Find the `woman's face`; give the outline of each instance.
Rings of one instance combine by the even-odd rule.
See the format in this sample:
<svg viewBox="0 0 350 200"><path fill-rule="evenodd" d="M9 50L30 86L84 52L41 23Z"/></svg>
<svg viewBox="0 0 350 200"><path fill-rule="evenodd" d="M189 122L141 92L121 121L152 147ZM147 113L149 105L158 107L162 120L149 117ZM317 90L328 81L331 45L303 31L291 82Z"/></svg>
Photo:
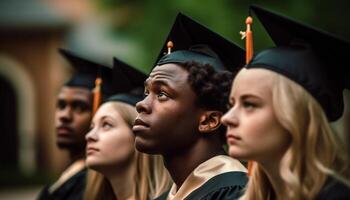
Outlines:
<svg viewBox="0 0 350 200"><path fill-rule="evenodd" d="M229 146L229 155L236 158L246 160L253 160L263 162L275 160L281 158L287 149L290 143L290 135L281 125L276 118L273 106L272 92L273 80L270 71L263 69L242 69L237 76L232 87L229 99L231 107L229 111L222 117L222 122L227 128L227 142Z"/></svg>
<svg viewBox="0 0 350 200"><path fill-rule="evenodd" d="M88 167L96 170L102 173L110 168L115 170L119 166L123 166L131 161L135 152L134 147L134 137L130 127L124 120L119 112L117 111L113 102L107 102L100 107L93 118L90 132L86 136L87 143L86 154L86 163Z"/></svg>

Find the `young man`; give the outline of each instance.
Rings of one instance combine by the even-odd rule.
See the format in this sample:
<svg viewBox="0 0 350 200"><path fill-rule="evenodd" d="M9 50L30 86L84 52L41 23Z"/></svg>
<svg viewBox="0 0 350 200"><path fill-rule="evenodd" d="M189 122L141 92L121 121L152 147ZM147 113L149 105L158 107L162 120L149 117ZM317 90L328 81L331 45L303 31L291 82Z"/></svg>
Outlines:
<svg viewBox="0 0 350 200"><path fill-rule="evenodd" d="M222 147L225 141L225 128L221 126L220 119L223 113L227 111L227 102L233 75L227 69L233 70L243 65L245 53L242 49L187 17L179 13L167 40L174 42L168 44L168 54L164 56L164 47L156 65L145 82L145 99L136 105L137 110L139 114L135 122L133 130L136 136L135 145L139 151L151 154L161 154L164 159L164 163L174 182L170 191L162 195L157 199L234 199L240 197L240 191L245 185L247 180L245 167L237 160L228 157Z"/></svg>
<svg viewBox="0 0 350 200"><path fill-rule="evenodd" d="M84 159L85 157L85 135L89 130L92 117L93 93L96 77L101 75L102 79L101 91L103 95L107 96L114 93L115 88L112 83L113 76L112 67L105 66L88 60L71 52L64 50L59 51L76 70L72 78L61 88L58 94L56 111L55 115L56 137L56 143L58 147L63 150L68 151L70 159L70 166L65 170L57 181L51 185L44 188L40 194L39 199L83 199L83 196L85 187L86 171Z"/></svg>

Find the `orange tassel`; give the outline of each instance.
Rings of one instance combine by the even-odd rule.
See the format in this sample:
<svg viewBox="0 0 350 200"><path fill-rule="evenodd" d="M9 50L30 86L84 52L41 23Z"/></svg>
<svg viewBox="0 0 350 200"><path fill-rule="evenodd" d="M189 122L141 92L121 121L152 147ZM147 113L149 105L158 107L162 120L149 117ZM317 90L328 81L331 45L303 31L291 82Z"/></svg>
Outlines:
<svg viewBox="0 0 350 200"><path fill-rule="evenodd" d="M252 26L253 21L252 17L248 16L246 19L245 24L246 22L246 30L245 32L241 31L240 33L242 37L241 39L246 39L246 64L248 64L252 58L253 56L253 33L251 29L251 24ZM248 176L250 176L252 175L252 171L254 163L253 161L248 161Z"/></svg>
<svg viewBox="0 0 350 200"><path fill-rule="evenodd" d="M253 22L253 20L251 16L247 17L246 22L247 27L246 32L246 63L248 64L252 58L253 56L253 34L251 30L251 25Z"/></svg>
<svg viewBox="0 0 350 200"><path fill-rule="evenodd" d="M98 108L101 103L102 99L101 96L101 89L102 79L99 77L97 77L95 81L95 87L93 93L93 109L92 111L93 115L95 114Z"/></svg>
<svg viewBox="0 0 350 200"><path fill-rule="evenodd" d="M168 51L167 54L170 54L173 47L174 46L172 41L168 41L167 46Z"/></svg>
<svg viewBox="0 0 350 200"><path fill-rule="evenodd" d="M246 65L252 59L253 55L253 32L251 30L251 25L253 22L253 21L252 17L248 16L245 22L246 24L246 30L245 32L241 31L240 33L242 37L240 38L242 39L246 39Z"/></svg>
<svg viewBox="0 0 350 200"><path fill-rule="evenodd" d="M250 161L252 160L248 161L248 167L247 165L248 171L248 176L250 177L252 174L253 169L254 161Z"/></svg>

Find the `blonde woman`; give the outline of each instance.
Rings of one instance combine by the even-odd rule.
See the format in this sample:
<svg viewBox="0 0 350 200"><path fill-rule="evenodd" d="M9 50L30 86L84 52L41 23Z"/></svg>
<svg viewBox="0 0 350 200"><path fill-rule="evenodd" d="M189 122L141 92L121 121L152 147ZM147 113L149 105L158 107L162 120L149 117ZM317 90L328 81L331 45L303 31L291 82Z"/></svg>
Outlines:
<svg viewBox="0 0 350 200"><path fill-rule="evenodd" d="M86 162L88 168L92 169L89 173L88 178L88 182L85 195L86 199L133 199L141 200L154 199L168 189L170 179L164 167L160 156L150 156L136 151L134 147L134 138L131 128L137 113L134 106L135 98L129 95L114 95L100 107L93 118L90 131L86 136L87 143Z"/></svg>
<svg viewBox="0 0 350 200"><path fill-rule="evenodd" d="M350 84L338 62L347 58L345 52L349 52L350 47L349 43L256 6L251 6L277 45L277 47L265 50L256 55L238 74L233 83L229 100L232 108L222 117L223 124L227 126L227 138L230 156L240 159L255 161L252 174L245 192L241 199L265 200L270 199L349 199L350 190L348 178L349 170L349 160L337 139L336 134L332 132L329 122L339 119L342 114L343 108L342 92L344 88L350 89ZM343 52L332 52L341 47Z"/></svg>

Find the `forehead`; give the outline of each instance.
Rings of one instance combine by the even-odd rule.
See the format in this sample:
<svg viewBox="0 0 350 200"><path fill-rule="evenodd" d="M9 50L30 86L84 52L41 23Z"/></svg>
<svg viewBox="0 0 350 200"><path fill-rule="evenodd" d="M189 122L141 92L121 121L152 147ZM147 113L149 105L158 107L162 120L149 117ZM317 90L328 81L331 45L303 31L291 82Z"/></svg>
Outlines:
<svg viewBox="0 0 350 200"><path fill-rule="evenodd" d="M150 74L148 79L145 81L148 82L156 80L166 80L171 82L180 83L187 83L188 71L187 71L180 66L176 64L168 63L170 64L166 64L158 66L155 67Z"/></svg>
<svg viewBox="0 0 350 200"><path fill-rule="evenodd" d="M58 98L61 99L73 100L77 99L81 100L90 101L92 93L91 91L85 88L79 87L69 87L66 86L62 87L58 95Z"/></svg>
<svg viewBox="0 0 350 200"><path fill-rule="evenodd" d="M263 95L270 94L273 82L273 72L270 71L265 69L249 69L243 68L237 75L233 83L231 94L237 95L242 93L246 94Z"/></svg>
<svg viewBox="0 0 350 200"><path fill-rule="evenodd" d="M102 104L99 108L94 117L95 118L110 117L117 119L121 118L121 116L117 108L114 104L116 103L114 102L107 102L103 104Z"/></svg>

